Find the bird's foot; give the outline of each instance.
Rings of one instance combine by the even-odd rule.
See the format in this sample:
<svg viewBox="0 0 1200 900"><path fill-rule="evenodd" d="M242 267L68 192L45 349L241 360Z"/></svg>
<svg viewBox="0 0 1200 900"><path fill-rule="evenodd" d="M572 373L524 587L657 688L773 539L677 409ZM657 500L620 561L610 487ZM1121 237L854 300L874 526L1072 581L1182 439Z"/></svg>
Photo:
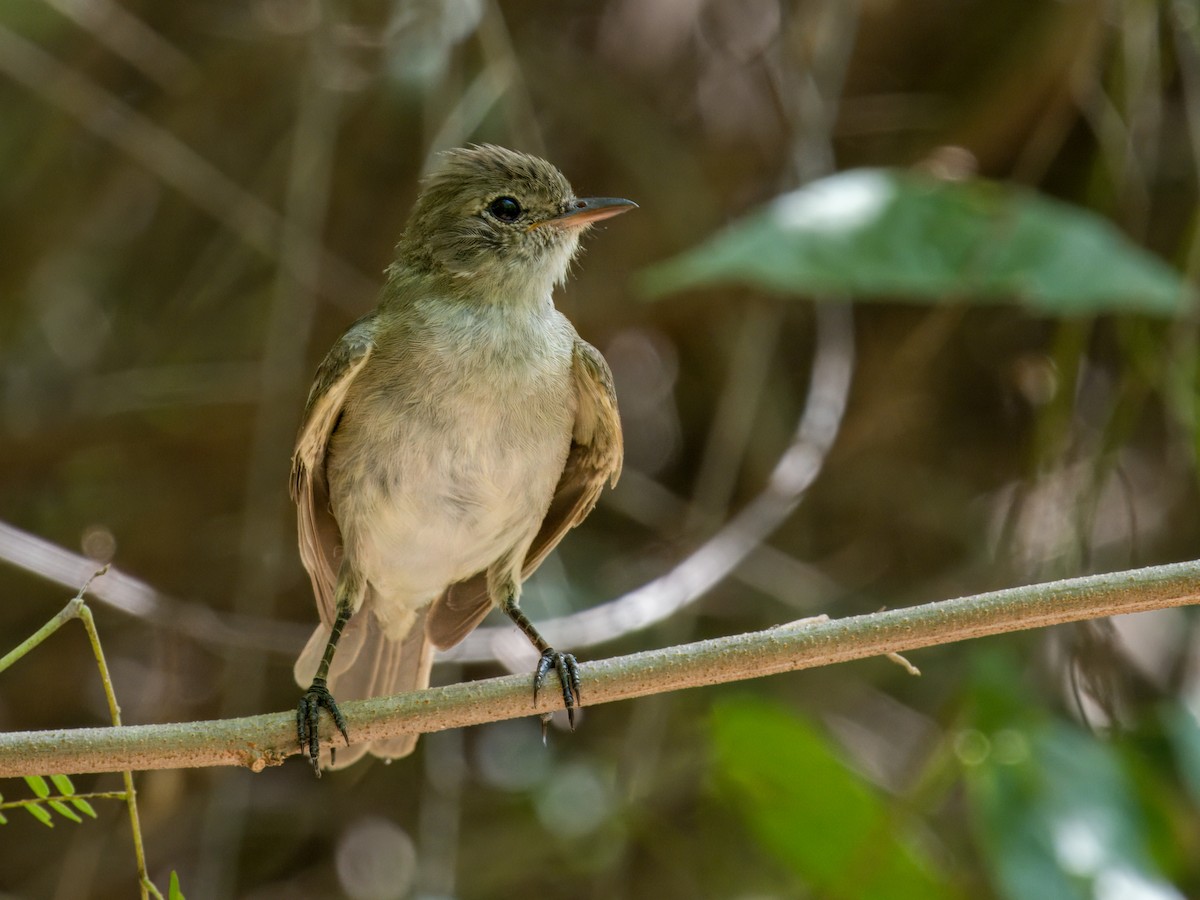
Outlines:
<svg viewBox="0 0 1200 900"><path fill-rule="evenodd" d="M302 753L306 753L317 777L321 777L319 728L321 708L325 708L330 714L336 726L349 746L349 741L346 721L323 678L316 678L300 700L297 709L296 717L298 742Z"/></svg>
<svg viewBox="0 0 1200 900"><path fill-rule="evenodd" d="M573 654L560 652L548 647L541 654L534 676L533 694L535 702L550 670L555 669L561 686L563 700L571 730L575 728L575 710L580 707L581 695L581 681L577 662ZM546 729L549 718L549 714L542 716L542 734L545 741Z"/></svg>

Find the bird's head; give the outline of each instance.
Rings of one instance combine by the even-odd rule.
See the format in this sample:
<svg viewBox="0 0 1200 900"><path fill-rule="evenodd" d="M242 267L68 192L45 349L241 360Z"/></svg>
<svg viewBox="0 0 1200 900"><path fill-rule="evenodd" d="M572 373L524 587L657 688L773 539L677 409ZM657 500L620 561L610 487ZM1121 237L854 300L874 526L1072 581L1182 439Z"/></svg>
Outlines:
<svg viewBox="0 0 1200 900"><path fill-rule="evenodd" d="M443 152L439 167L426 179L399 247L400 263L446 275L473 296L505 300L526 297L534 301L542 299L563 279L578 248L579 236L593 223L636 207L631 201L615 198L577 198L563 174L543 159L492 145L483 145Z"/></svg>

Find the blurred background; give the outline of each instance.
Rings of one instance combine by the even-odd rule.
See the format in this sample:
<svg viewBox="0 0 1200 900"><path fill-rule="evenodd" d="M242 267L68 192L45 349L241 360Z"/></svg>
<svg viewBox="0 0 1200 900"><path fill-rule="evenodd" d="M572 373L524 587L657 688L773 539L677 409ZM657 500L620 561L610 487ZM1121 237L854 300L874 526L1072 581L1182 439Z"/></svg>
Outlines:
<svg viewBox="0 0 1200 900"><path fill-rule="evenodd" d="M622 599L656 622L627 634L600 613L601 642L564 645L584 660L750 630L822 613L840 617L1043 580L1193 558L1198 541L1197 323L1186 294L1135 286L1195 283L1200 264L1200 11L1192 1L1047 0L558 2L262 0L177 4L132 0L7 0L0 8L0 614L5 651L48 620L102 561L136 582L106 575L109 602L92 601L126 723L172 722L285 710L299 698L290 667L316 616L285 489L293 438L314 367L346 325L370 308L422 175L442 148L486 140L547 156L583 195L629 196L642 208L596 230L558 303L614 368L627 442L625 477L528 585L524 605L537 622ZM413 757L388 766L372 760L316 781L301 760L267 771L163 771L137 775L151 877L163 888L174 869L188 898L781 897L1178 898L1200 896L1200 645L1190 609L1097 624L979 640L911 653L919 679L884 658L588 709L576 734L554 727L544 748L533 718L423 737ZM123 807L110 801L82 825L12 814L0 837L0 896L17 898L134 897L135 861ZM108 712L83 629L69 626L0 677L0 729L103 725ZM803 185L863 166L929 200L920 227L879 227L837 247L836 214L790 231L760 209ZM996 287L951 266L945 279L921 280L994 202L1041 225L1019 242L994 233L1020 277ZM434 670L435 684L503 673L486 636ZM696 591L669 576L683 563L715 574ZM820 278L793 262L814 246L830 253ZM710 272L682 253L700 245L730 265ZM79 776L78 790L117 790L118 776ZM1058 247L1093 247L1064 269ZM96 562L71 562L30 536Z"/></svg>

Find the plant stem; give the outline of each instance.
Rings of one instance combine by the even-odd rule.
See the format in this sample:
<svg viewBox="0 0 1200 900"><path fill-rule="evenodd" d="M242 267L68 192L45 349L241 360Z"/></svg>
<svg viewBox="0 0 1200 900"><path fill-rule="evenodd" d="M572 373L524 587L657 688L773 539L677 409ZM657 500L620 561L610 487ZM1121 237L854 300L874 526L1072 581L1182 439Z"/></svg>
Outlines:
<svg viewBox="0 0 1200 900"><path fill-rule="evenodd" d="M67 795L63 794L9 801L0 802L0 810L22 807L33 803L48 804L54 801L69 803L74 800L126 800L126 795L124 791L110 791L106 792L92 792Z"/></svg>
<svg viewBox="0 0 1200 900"><path fill-rule="evenodd" d="M66 623L78 617L80 609L84 606L83 596L94 580L107 572L110 566L106 565L91 575L79 589L75 596L54 616L28 638L0 659L0 673L34 649Z"/></svg>
<svg viewBox="0 0 1200 900"><path fill-rule="evenodd" d="M121 726L120 708L117 701L103 650L91 611L82 600L82 594L87 587L86 583L78 596L77 614L85 629L98 667L102 684L114 728ZM129 817L141 892L143 900L153 894L161 900L161 894L150 881L148 875L132 770L126 769L121 772L125 788L125 800Z"/></svg>
<svg viewBox="0 0 1200 900"><path fill-rule="evenodd" d="M114 728L121 728L120 711L93 616L84 599L84 595L94 580L108 572L109 566L105 565L88 578L64 608L33 634L0 660L0 673L38 646L67 622L78 618L84 627L96 661ZM162 900L162 895L150 881L147 871L132 769L121 769L125 788L123 792L77 796L118 797L125 801L130 821L142 900L147 900L151 895ZM39 774L46 771L62 771L52 766L29 774Z"/></svg>

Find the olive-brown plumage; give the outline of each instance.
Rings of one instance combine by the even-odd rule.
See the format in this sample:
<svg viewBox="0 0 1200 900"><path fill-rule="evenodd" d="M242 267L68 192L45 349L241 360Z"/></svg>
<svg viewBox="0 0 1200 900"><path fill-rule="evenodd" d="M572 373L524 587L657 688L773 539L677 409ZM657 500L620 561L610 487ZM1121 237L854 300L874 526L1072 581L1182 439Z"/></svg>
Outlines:
<svg viewBox="0 0 1200 900"><path fill-rule="evenodd" d="M309 397L292 463L292 493L298 508L300 553L313 585L322 621L295 665L296 679L306 690L297 713L299 742L320 774L317 726L321 707L330 711L351 749L336 756L339 767L367 752L391 758L411 753L416 735L354 745L335 700L378 696L426 686L433 647L446 648L461 640L496 605L510 615L542 653L534 688L552 667L559 674L568 711L579 702L575 659L550 648L518 607L521 583L594 505L606 481L615 483L621 469L622 439L610 372L600 352L583 341L551 301L552 289L564 279L582 232L592 222L633 208L625 199L577 199L563 176L544 160L490 145L450 151L425 185L402 237L378 308L351 326L321 363Z"/></svg>

